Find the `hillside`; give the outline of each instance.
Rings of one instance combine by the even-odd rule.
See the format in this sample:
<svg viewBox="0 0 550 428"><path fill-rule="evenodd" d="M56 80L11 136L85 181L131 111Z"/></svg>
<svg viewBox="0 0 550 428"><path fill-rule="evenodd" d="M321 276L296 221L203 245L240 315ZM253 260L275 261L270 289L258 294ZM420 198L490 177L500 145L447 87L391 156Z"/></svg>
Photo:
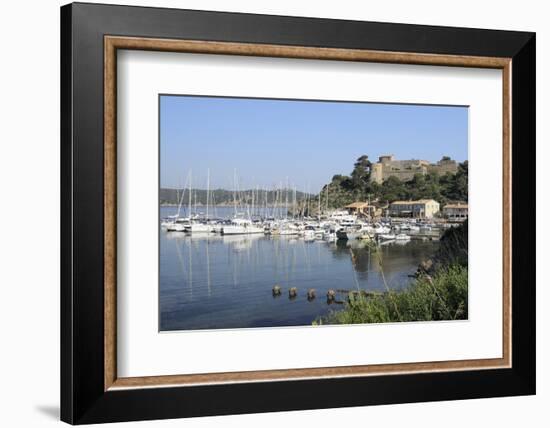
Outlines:
<svg viewBox="0 0 550 428"><path fill-rule="evenodd" d="M381 184L370 181L370 173L371 163L366 155L358 158L350 175L336 175L323 187L321 199L324 207L328 198L328 205L333 208L342 207L355 201L379 200L382 204L400 200L433 199L442 204L452 201L468 201L468 161L459 164L459 171L455 174L448 173L440 176L436 173L430 173L426 175L416 174L412 180L404 182L392 176Z"/></svg>

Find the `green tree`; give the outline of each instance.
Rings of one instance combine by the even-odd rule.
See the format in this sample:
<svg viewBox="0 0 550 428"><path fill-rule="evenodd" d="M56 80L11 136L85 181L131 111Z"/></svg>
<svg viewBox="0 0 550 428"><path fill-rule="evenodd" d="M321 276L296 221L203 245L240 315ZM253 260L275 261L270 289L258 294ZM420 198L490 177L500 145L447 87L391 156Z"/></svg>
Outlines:
<svg viewBox="0 0 550 428"><path fill-rule="evenodd" d="M365 191L368 186L370 181L371 169L372 165L369 160L367 155L361 155L356 161L351 175L355 188L363 192Z"/></svg>
<svg viewBox="0 0 550 428"><path fill-rule="evenodd" d="M468 201L468 161L459 164L457 173L454 176L448 187L448 190L446 196L449 200L453 200Z"/></svg>
<svg viewBox="0 0 550 428"><path fill-rule="evenodd" d="M379 196L382 201L388 202L392 202L397 200L408 199L409 193L406 188L404 183L398 178L394 176L390 176L389 178L382 183L381 189L381 193Z"/></svg>

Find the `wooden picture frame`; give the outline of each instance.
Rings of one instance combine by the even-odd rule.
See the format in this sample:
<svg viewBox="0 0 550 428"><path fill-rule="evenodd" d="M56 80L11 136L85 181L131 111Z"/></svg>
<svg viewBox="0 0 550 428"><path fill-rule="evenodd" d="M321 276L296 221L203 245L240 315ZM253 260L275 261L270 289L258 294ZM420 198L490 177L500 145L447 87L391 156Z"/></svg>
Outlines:
<svg viewBox="0 0 550 428"><path fill-rule="evenodd" d="M71 4L61 8L62 194L62 293L61 310L62 420L71 423L87 423L378 404L528 394L535 392L535 282L534 241L535 71L535 34L528 33L390 24L86 4ZM503 358L494 359L298 369L126 378L116 376L116 49L129 49L195 53L470 67L502 69L503 76L503 327Z"/></svg>

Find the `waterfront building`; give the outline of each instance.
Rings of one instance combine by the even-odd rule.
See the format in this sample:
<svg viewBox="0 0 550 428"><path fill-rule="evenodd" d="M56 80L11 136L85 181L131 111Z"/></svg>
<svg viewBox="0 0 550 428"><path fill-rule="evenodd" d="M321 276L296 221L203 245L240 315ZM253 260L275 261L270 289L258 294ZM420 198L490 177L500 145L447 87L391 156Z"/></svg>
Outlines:
<svg viewBox="0 0 550 428"><path fill-rule="evenodd" d="M351 214L357 215L359 217L363 216L371 219L380 217L384 216L387 211L388 205L382 205L377 199L370 202L356 202L346 205L344 208Z"/></svg>
<svg viewBox="0 0 550 428"><path fill-rule="evenodd" d="M392 202L389 206L389 215L395 217L427 218L433 218L440 210L440 204L436 201L432 199L420 199L422 200L410 201L398 201Z"/></svg>
<svg viewBox="0 0 550 428"><path fill-rule="evenodd" d="M371 173L370 180L381 184L391 176L395 176L402 181L409 181L413 179L415 174L425 175L431 172L435 172L442 175L448 172L454 174L458 171L458 165L456 161L444 156L441 160L434 164L424 160L418 160L414 159L408 160L395 160L393 155L385 155L379 157L379 161L371 165Z"/></svg>
<svg viewBox="0 0 550 428"><path fill-rule="evenodd" d="M443 207L443 215L448 219L452 221L465 221L468 217L468 204L465 202L457 202L448 204Z"/></svg>
<svg viewBox="0 0 550 428"><path fill-rule="evenodd" d="M344 207L351 214L355 214L359 216L365 216L370 217L374 215L375 207L367 202L355 202L350 204L349 204Z"/></svg>

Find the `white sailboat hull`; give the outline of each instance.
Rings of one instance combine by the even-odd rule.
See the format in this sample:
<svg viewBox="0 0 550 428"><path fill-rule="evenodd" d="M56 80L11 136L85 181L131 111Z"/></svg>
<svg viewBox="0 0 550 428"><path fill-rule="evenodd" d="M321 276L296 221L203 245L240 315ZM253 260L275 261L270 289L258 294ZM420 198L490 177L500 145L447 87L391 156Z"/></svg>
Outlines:
<svg viewBox="0 0 550 428"><path fill-rule="evenodd" d="M173 231L180 232L184 232L188 226L189 225L178 223L174 223L172 224L167 226L166 229L169 232Z"/></svg>
<svg viewBox="0 0 550 428"><path fill-rule="evenodd" d="M238 235L259 234L264 234L264 229L260 227L255 226L243 225L228 225L223 227L221 233L224 235Z"/></svg>
<svg viewBox="0 0 550 428"><path fill-rule="evenodd" d="M187 230L191 233L211 233L213 232L213 228L212 226L207 224L198 223L196 224L191 224L188 228Z"/></svg>
<svg viewBox="0 0 550 428"><path fill-rule="evenodd" d="M315 237L315 231L311 230L305 230L303 235L304 237L304 239L314 239Z"/></svg>
<svg viewBox="0 0 550 428"><path fill-rule="evenodd" d="M275 235L286 236L297 235L299 234L299 230L291 229L283 229L281 230L276 230L278 231L271 233Z"/></svg>

